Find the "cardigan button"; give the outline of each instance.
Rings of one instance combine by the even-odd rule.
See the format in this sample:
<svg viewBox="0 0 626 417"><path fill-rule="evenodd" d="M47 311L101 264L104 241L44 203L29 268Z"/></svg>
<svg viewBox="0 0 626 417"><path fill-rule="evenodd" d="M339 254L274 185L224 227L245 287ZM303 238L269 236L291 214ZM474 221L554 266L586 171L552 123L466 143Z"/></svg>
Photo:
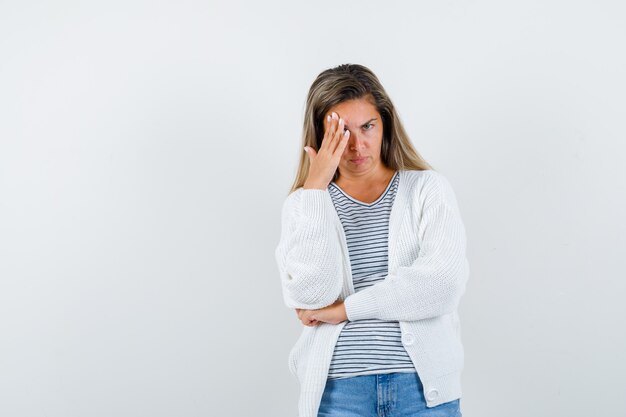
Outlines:
<svg viewBox="0 0 626 417"><path fill-rule="evenodd" d="M402 334L402 340L404 344L409 345L413 344L414 340L413 334L409 332Z"/></svg>
<svg viewBox="0 0 626 417"><path fill-rule="evenodd" d="M436 399L439 394L437 390L435 389L430 389L427 394L427 399L430 401L432 401Z"/></svg>

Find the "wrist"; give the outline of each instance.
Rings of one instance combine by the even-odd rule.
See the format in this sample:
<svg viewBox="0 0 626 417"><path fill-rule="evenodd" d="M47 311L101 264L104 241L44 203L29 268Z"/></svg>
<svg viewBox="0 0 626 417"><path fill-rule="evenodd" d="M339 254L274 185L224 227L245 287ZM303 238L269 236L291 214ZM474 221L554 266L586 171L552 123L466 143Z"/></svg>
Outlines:
<svg viewBox="0 0 626 417"><path fill-rule="evenodd" d="M317 189L326 190L327 186L320 183L310 182L309 183L308 181L304 183L303 188L306 189Z"/></svg>

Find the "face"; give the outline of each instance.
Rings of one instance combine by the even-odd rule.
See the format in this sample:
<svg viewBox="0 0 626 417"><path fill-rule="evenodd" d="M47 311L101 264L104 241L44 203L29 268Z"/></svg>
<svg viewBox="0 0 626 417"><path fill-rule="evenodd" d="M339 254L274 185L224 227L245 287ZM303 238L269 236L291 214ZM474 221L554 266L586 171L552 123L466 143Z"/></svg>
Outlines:
<svg viewBox="0 0 626 417"><path fill-rule="evenodd" d="M324 117L335 112L339 117L344 119L344 130L350 130L350 136L341 158L338 168L341 175L348 177L370 172L378 169L382 166L381 153L383 130L382 118L374 105L364 98L342 102L332 107Z"/></svg>

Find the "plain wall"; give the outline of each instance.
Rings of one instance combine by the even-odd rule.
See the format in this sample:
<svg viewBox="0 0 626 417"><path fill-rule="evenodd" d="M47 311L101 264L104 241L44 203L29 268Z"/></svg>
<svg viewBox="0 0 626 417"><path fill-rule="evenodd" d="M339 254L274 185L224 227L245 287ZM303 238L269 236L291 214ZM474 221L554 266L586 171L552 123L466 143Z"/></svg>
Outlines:
<svg viewBox="0 0 626 417"><path fill-rule="evenodd" d="M302 327L294 312L284 307L274 252L280 232L280 207L292 182L302 147L300 137L306 92L319 71L344 63L360 63L372 69L383 83L418 151L453 184L467 231L471 277L459 310L465 351L462 410L465 417L626 415L625 376L626 169L624 163L626 131L626 8L622 1L539 1L299 2L113 1L4 1L0 3L0 415L10 417L259 416L296 417L299 386L287 367L287 355Z"/></svg>

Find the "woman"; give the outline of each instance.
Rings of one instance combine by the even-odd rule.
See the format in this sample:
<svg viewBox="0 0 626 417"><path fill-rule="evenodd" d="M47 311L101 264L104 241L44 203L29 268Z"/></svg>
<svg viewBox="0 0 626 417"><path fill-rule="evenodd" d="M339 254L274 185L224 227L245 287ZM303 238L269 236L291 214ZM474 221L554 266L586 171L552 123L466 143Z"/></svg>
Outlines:
<svg viewBox="0 0 626 417"><path fill-rule="evenodd" d="M364 66L346 64L321 72L308 92L303 134L306 155L302 154L295 182L282 207L282 224L280 240L275 252L281 279L284 304L294 309L305 328L289 355L289 369L300 381L299 417L388 416L460 416L461 376L464 361L457 307L469 276L465 231L452 187L446 178L427 164L413 147L388 96L374 73Z"/></svg>

